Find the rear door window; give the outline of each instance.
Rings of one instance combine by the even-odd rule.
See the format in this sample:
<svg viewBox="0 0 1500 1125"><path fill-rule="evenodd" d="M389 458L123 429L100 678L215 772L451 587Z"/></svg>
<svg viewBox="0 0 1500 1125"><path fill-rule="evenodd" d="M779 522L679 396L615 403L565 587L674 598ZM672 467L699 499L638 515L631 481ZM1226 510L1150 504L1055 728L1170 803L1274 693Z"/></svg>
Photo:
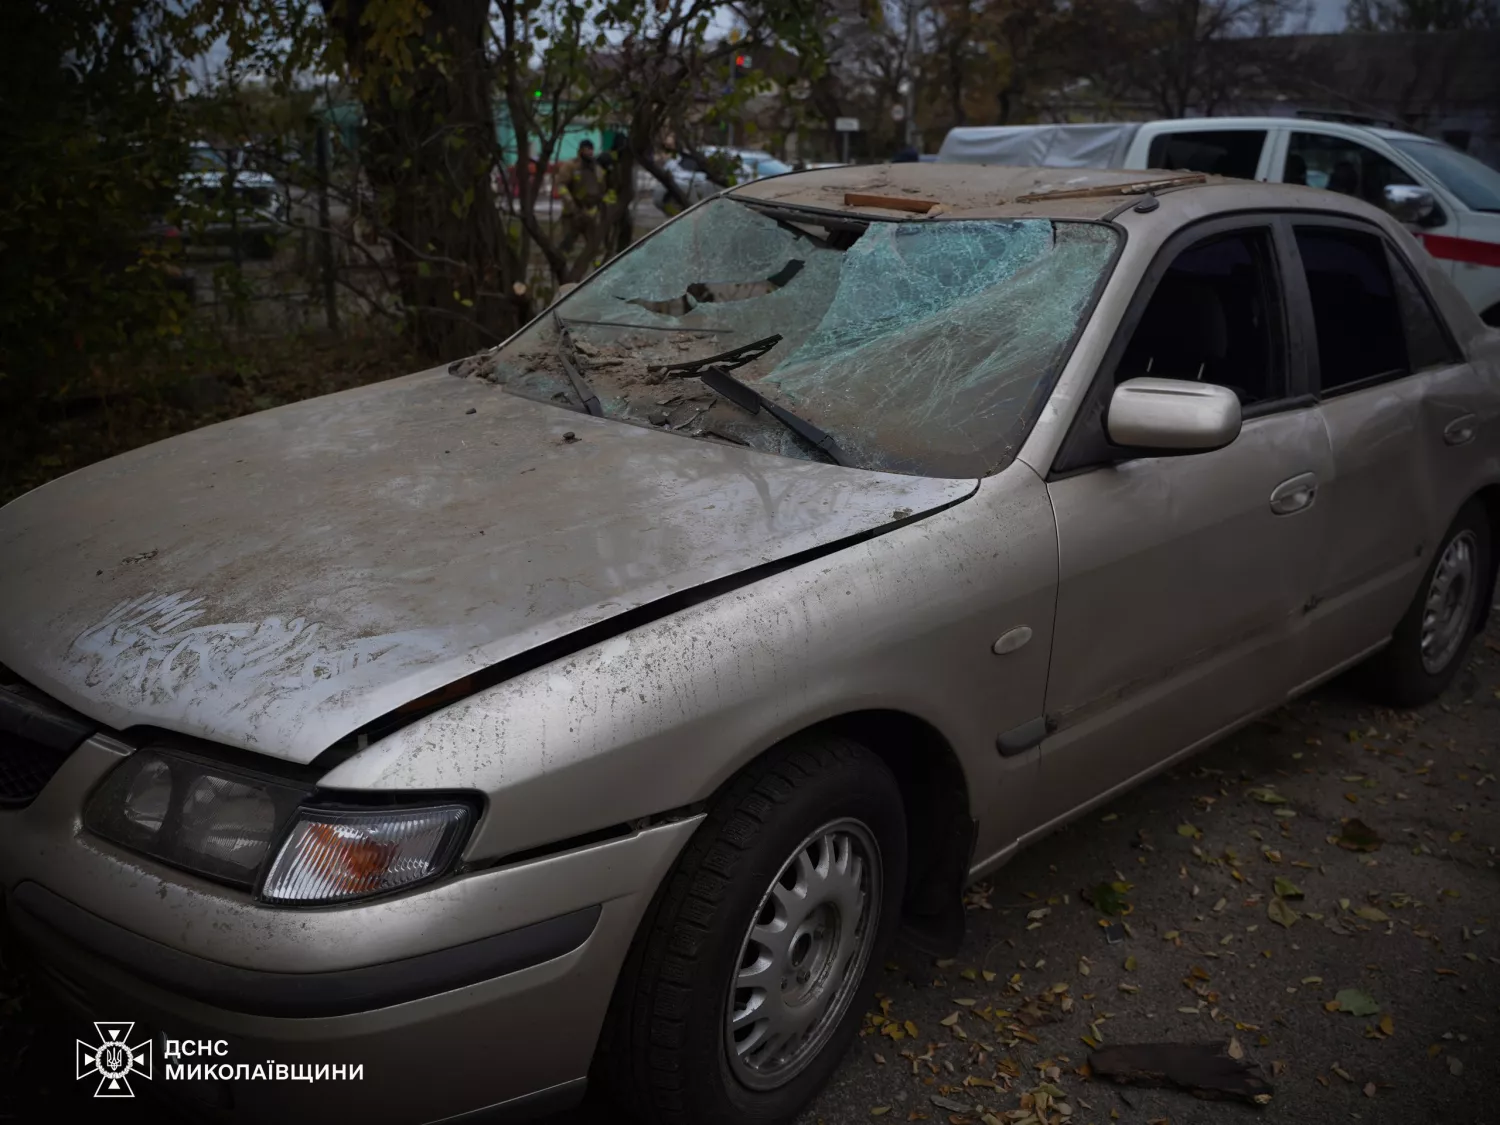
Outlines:
<svg viewBox="0 0 1500 1125"><path fill-rule="evenodd" d="M1316 332L1321 389L1326 393L1410 372L1401 310L1384 245L1378 235L1343 228L1298 225L1294 232L1306 279Z"/></svg>
<svg viewBox="0 0 1500 1125"><path fill-rule="evenodd" d="M1423 285L1395 251L1391 250L1393 281L1408 346L1409 367L1415 371L1462 362L1463 357L1452 340Z"/></svg>
<svg viewBox="0 0 1500 1125"><path fill-rule="evenodd" d="M1267 134L1266 130L1243 129L1239 130L1198 130L1164 133L1152 139L1147 162L1151 168L1192 171L1244 179L1255 178Z"/></svg>

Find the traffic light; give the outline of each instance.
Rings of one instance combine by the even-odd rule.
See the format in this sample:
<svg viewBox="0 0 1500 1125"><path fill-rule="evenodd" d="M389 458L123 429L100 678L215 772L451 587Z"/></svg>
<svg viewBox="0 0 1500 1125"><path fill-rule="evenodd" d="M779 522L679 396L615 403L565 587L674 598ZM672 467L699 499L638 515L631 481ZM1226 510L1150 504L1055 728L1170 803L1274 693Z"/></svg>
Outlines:
<svg viewBox="0 0 1500 1125"><path fill-rule="evenodd" d="M747 54L737 54L734 58L734 73L735 77L743 77L748 74L751 68L751 57Z"/></svg>

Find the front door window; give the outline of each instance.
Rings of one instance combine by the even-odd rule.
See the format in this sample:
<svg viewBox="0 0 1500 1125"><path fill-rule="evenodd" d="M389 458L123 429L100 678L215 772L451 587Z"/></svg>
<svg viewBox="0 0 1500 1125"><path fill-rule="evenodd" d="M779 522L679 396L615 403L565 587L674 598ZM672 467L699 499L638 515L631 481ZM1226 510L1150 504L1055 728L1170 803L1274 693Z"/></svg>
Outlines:
<svg viewBox="0 0 1500 1125"><path fill-rule="evenodd" d="M1417 181L1384 156L1363 144L1341 137L1311 132L1294 132L1290 135L1283 175L1284 182L1323 188L1358 198L1383 209L1385 205L1384 190L1387 185L1416 185Z"/></svg>

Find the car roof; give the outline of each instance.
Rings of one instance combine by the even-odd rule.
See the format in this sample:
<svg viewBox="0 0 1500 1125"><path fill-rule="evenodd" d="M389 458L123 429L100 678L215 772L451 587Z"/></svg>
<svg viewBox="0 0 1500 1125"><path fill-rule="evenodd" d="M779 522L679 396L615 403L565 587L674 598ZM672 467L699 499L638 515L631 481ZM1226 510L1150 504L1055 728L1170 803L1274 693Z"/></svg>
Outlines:
<svg viewBox="0 0 1500 1125"><path fill-rule="evenodd" d="M1154 170L1138 171L1000 166L976 164L902 163L832 167L767 177L727 190L731 197L889 220L917 220L918 214L847 199L850 194L942 203L943 211L925 216L921 221L988 218L1003 219L1036 218L1083 221L1113 219L1128 229L1135 254L1149 256L1166 240L1193 222L1234 214L1295 211L1360 219L1381 229L1409 250L1465 350L1488 330L1472 308L1411 235L1385 213L1359 199L1321 188ZM1159 205L1142 212L1134 210L1145 194L1121 194L1120 187L1192 175L1192 184L1154 190ZM1093 187L1108 193L1046 199L1047 194ZM1018 195L1044 197L1018 203Z"/></svg>
<svg viewBox="0 0 1500 1125"><path fill-rule="evenodd" d="M1412 139L1438 143L1429 137L1407 131L1374 125L1309 116L1226 116L1220 117L1186 118L1159 120L1141 123L1156 128L1188 124L1196 128L1211 129L1216 127L1239 128L1289 128L1302 130L1328 128L1367 133L1390 139Z"/></svg>
<svg viewBox="0 0 1500 1125"><path fill-rule="evenodd" d="M1442 147L1450 147L1443 142L1434 138L1409 132L1379 127L1369 127L1368 131L1384 138L1394 140L1416 141Z"/></svg>
<svg viewBox="0 0 1500 1125"><path fill-rule="evenodd" d="M1366 218L1379 213L1362 202L1318 188L1266 183L1160 170L1115 170L1002 166L974 164L900 163L833 167L768 177L729 190L734 197L781 203L789 206L864 214L885 219L918 217L911 211L879 205L879 199L932 201L943 209L929 218L1040 218L1100 220L1131 206L1145 191L1123 192L1122 188L1178 180L1180 185L1156 188L1155 195L1190 194L1203 211L1298 208L1350 212ZM1090 191L1088 195L1046 199L1056 193ZM877 196L877 202L849 201L851 195Z"/></svg>

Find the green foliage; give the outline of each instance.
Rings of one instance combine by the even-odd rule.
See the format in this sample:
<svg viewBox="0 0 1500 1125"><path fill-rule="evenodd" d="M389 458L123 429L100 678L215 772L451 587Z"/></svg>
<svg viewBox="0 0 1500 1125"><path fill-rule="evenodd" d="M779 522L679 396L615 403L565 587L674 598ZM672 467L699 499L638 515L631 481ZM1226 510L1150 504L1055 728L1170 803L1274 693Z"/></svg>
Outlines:
<svg viewBox="0 0 1500 1125"><path fill-rule="evenodd" d="M5 6L6 41L14 46L0 72L0 202L0 411L21 409L37 398L63 398L112 357L155 345L180 333L185 301L173 288L172 241L162 231L187 154L169 41L175 32L171 10L153 0L43 0Z"/></svg>

